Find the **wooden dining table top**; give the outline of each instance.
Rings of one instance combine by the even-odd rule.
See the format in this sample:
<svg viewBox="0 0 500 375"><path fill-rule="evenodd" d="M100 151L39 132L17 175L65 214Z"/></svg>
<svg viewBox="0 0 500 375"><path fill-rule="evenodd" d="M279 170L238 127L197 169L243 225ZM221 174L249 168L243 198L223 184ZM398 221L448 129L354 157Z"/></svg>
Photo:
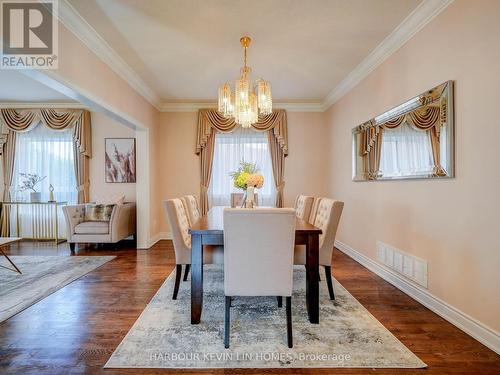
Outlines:
<svg viewBox="0 0 500 375"><path fill-rule="evenodd" d="M190 226L189 231L190 234L196 233L199 234L223 234L224 223L223 222L223 215L224 209L230 207L216 206L209 210L206 216L202 216L197 222ZM313 225L306 221L296 217L295 224L295 233L315 233L320 234L322 233L321 229ZM258 207L254 209L260 209Z"/></svg>

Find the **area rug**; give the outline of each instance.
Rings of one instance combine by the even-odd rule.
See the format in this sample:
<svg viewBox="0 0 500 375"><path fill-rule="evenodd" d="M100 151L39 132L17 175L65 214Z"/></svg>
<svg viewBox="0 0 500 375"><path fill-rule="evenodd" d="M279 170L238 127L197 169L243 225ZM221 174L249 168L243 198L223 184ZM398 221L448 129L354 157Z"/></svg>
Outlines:
<svg viewBox="0 0 500 375"><path fill-rule="evenodd" d="M0 323L75 280L113 259L115 256L79 256L75 257L63 256L10 256L12 260L22 272L22 275L6 268L12 268L5 258L0 257Z"/></svg>
<svg viewBox="0 0 500 375"><path fill-rule="evenodd" d="M207 265L204 269L204 305L200 325L190 325L190 282L182 282L177 300L171 300L174 283L174 272L169 276L107 362L105 368L283 368L322 367L418 368L427 366L399 341L350 294L335 280L336 301L330 301L324 279L320 288L320 324L309 324L305 304L305 269L297 266L294 271L294 289L292 301L294 348L287 348L285 308L278 308L276 297L235 298L231 310L231 336L230 349L225 349L223 344L224 318L223 268L217 265Z"/></svg>

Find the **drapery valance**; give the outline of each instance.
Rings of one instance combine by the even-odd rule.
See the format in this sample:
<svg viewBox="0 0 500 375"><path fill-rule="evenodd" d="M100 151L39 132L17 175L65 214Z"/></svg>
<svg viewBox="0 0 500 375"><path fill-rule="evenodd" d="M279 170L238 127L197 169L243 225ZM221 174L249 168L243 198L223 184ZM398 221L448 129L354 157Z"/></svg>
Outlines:
<svg viewBox="0 0 500 375"><path fill-rule="evenodd" d="M216 109L200 109L198 119L198 128L196 148L195 153L200 154L201 150L205 147L210 136L214 130L220 132L230 132L234 130L237 125L234 119L226 118L220 114ZM287 126L286 111L278 109L266 116L260 116L258 122L252 125L253 130L264 132L272 130L279 145L283 151L285 156L288 155L288 141Z"/></svg>
<svg viewBox="0 0 500 375"><path fill-rule="evenodd" d="M208 197L208 190L211 178L214 150L215 132L231 132L238 126L234 120L223 117L216 109L200 109L198 116L198 126L195 153L200 156L200 207L203 215L207 213L209 208ZM259 121L251 126L254 130L262 132L268 131L269 146L274 178L277 191L276 198L276 207L283 207L284 200L283 195L284 187L285 183L284 178L284 160L288 153L288 140L286 110L274 110L271 114L259 117Z"/></svg>
<svg viewBox="0 0 500 375"><path fill-rule="evenodd" d="M0 109L0 123L1 127L0 146L0 153L4 153L5 146L9 139L9 134L30 131L40 122L44 125L56 131L64 130L73 127L73 132L75 171L78 194L78 203L85 203L89 201L89 160L92 156L91 120L89 111L81 109L49 109L45 108L23 109L10 109ZM15 153L11 152L3 158L15 158ZM4 180L8 180L4 175Z"/></svg>
<svg viewBox="0 0 500 375"><path fill-rule="evenodd" d="M0 109L0 118L2 126L2 136L0 142L0 153L2 147L6 140L5 136L9 131L20 132L29 131L40 122L46 126L54 130L63 130L74 126L73 138L78 147L79 151L88 157L92 157L91 140L90 111L79 109L46 109L42 108L38 109L7 109Z"/></svg>
<svg viewBox="0 0 500 375"><path fill-rule="evenodd" d="M440 116L441 112L440 107L432 106L425 106L416 109L410 112L394 118L380 125L381 127L386 128L393 129L398 127L405 121L412 126L417 130L421 130L426 131L433 127L437 127L438 133L441 126L446 119L446 116Z"/></svg>
<svg viewBox="0 0 500 375"><path fill-rule="evenodd" d="M363 165L364 171L368 179L375 179L379 176L379 172L382 141L384 129L394 129L406 123L413 127L414 129L428 132L433 156L434 164L433 174L437 176L443 176L447 174L440 163L440 134L441 126L447 121L446 114L446 107L440 106L426 105L404 114L393 118L381 124L377 125L373 119L359 126L360 132L360 154L363 158Z"/></svg>

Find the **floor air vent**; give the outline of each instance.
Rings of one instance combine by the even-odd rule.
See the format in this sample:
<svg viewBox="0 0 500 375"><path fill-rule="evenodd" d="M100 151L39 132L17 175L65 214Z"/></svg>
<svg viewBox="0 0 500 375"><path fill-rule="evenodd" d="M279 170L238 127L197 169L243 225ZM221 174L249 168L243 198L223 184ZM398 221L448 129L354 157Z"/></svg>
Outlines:
<svg viewBox="0 0 500 375"><path fill-rule="evenodd" d="M410 280L426 288L427 288L427 261L409 254L408 254L401 250L379 241L377 243L377 260L392 270Z"/></svg>

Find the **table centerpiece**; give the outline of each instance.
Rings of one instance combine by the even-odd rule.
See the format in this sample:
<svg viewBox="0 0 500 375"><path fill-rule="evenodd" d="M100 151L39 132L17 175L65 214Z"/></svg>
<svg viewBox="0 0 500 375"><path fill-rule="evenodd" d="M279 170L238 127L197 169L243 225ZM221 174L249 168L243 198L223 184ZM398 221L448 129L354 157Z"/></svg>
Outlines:
<svg viewBox="0 0 500 375"><path fill-rule="evenodd" d="M244 191L244 196L242 204L242 207L251 208L255 207L255 189L259 189L263 187L264 182L264 178L262 174L260 174L258 169L255 163L249 162L241 161L238 170L229 173L233 180L234 187Z"/></svg>

